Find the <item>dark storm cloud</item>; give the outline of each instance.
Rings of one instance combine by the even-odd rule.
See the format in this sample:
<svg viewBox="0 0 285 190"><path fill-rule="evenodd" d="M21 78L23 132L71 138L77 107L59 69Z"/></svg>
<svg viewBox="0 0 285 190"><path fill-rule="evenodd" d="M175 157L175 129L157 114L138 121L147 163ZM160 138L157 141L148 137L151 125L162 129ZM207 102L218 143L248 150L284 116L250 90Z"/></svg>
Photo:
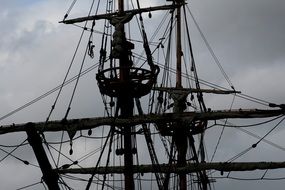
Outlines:
<svg viewBox="0 0 285 190"><path fill-rule="evenodd" d="M285 45L285 36L284 38L285 28L284 19L285 15L284 10L285 2L281 0L265 1L266 0L234 1L233 0L227 1L220 0L216 1L193 2L193 6L190 5L197 18L209 41L217 52L218 56L224 59L225 64L230 64L233 62L242 66L246 64L256 64L256 66L267 66L275 63L275 60L284 59Z"/></svg>

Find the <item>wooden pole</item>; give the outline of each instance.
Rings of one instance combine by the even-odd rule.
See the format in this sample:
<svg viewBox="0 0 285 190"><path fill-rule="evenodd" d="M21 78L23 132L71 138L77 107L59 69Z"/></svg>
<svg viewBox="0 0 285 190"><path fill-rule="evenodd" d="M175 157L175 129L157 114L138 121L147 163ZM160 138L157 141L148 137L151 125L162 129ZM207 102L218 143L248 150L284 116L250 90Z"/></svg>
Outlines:
<svg viewBox="0 0 285 190"><path fill-rule="evenodd" d="M214 170L223 172L238 171L248 171L261 170L276 169L280 169L285 168L285 162L237 162L231 163L213 162L211 163L189 163L183 167L179 167L174 164L170 165L164 164L160 165L159 169L154 167L151 165L143 165L135 166L133 170L134 173L154 173L156 172L167 173L169 172L178 174L179 173L195 173L201 171L210 170ZM104 167L98 167L95 171L96 174L120 174L124 173L124 167L118 166L114 166L107 169ZM69 173L72 174L88 174L93 172L95 168L80 168L76 169L65 169L57 170L58 173L63 174Z"/></svg>
<svg viewBox="0 0 285 190"><path fill-rule="evenodd" d="M59 23L69 24L73 24L82 22L86 21L90 21L104 19L110 19L114 16L118 14L116 13L109 13L105 14L101 14L89 16L83 17L79 17L77 18L64 20ZM124 11L125 14L133 14L133 15L141 13L154 11L167 10L171 10L177 7L178 6L172 5L165 5L161 6L156 6L152 7L144 8L129 10Z"/></svg>
<svg viewBox="0 0 285 190"><path fill-rule="evenodd" d="M157 123L164 124L181 121L190 123L194 121L201 120L216 120L228 118L230 119L239 118L237 119L258 118L265 118L272 117L281 116L285 114L285 110L281 109L271 110L247 109L239 109L237 110L214 110L210 112L203 113L199 112L168 113L160 115L148 115L138 116L138 115L127 118L102 117L92 118L71 119L64 122L64 123L60 120L45 122L38 122L33 124L37 131L45 132L49 132L68 131L69 129L76 130L88 130L92 128L96 128L100 126L106 125L127 126L132 126L140 124L151 123ZM25 132L29 127L29 123L20 124L4 125L0 126L0 134L5 134L15 132ZM168 129L166 125L160 125L161 129ZM68 124L68 127L65 126Z"/></svg>
<svg viewBox="0 0 285 190"><path fill-rule="evenodd" d="M129 94L130 82L129 83L130 77L129 78L130 73L129 64L130 62L128 53L129 53L127 48L126 50L119 55L120 67L120 79L123 85L121 87L122 89L118 97L118 105L120 109L121 112L119 117L126 118L133 116L134 100L134 98ZM124 175L125 179L124 181L126 190L134 190L133 165L133 157L132 150L133 146L132 137L132 126L128 125L124 125L122 128L124 143ZM118 3L118 15L123 16L124 14L124 0L119 0ZM120 33L122 33L124 39L120 39L126 44L127 42L125 36L124 24L122 22L122 26L120 28Z"/></svg>
<svg viewBox="0 0 285 190"><path fill-rule="evenodd" d="M54 170L52 170L52 168L49 162L48 158L42 145L42 142L40 137L33 125L32 123L30 124L29 124L26 130L27 135L29 144L32 146L34 152L40 167L43 174L43 179L44 181L47 185L50 190L60 190L59 186L58 185L58 181L59 177L56 171Z"/></svg>

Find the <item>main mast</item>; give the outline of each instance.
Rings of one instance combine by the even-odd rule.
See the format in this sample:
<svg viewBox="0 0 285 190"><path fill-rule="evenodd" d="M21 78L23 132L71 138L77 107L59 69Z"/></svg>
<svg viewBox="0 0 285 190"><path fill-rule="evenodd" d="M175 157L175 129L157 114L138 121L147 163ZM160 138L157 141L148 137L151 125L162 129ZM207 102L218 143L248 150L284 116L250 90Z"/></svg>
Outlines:
<svg viewBox="0 0 285 190"><path fill-rule="evenodd" d="M117 98L117 106L115 116L124 119L130 118L133 116L134 104L134 98L139 103L139 98L148 94L156 81L157 76L159 69L152 63L152 58L146 37L146 35L143 30L143 43L145 51L147 55L147 62L151 69L149 70L139 67L134 67L132 59L132 49L134 49L134 44L127 40L126 37L124 25L131 20L135 13L131 12L127 13L124 9L124 0L118 0L118 11L116 15L113 15L107 18L114 27L114 32L112 36L110 59L113 64L117 59L119 63L119 67L110 64L110 67L104 70L104 62L96 77L98 82L99 88L102 94L113 98ZM122 135L123 145L121 151L117 154L124 155L124 182L126 190L133 190L135 187L134 183L133 160L133 154L137 154L134 144L134 126L129 124L122 125L117 125L118 131ZM142 110L138 108L138 112L143 115ZM151 142L149 142L151 147Z"/></svg>
<svg viewBox="0 0 285 190"><path fill-rule="evenodd" d="M117 99L119 108L121 112L120 115L123 119L129 117L133 115L134 102L134 98L129 92L129 88L128 84L130 84L130 78L129 78L131 62L129 55L128 56L129 50L123 51L118 52L120 70L120 74L119 74L122 86L121 85L122 89L119 93ZM133 165L133 161L132 144L133 146L132 137L132 126L122 126L122 131L124 142L124 160L125 170L124 174L125 178L125 190L134 190ZM125 34L124 23L120 23L115 26L115 32L120 34L120 37L123 43L121 48L126 47L127 43ZM124 0L118 0L118 16L124 16Z"/></svg>
<svg viewBox="0 0 285 190"><path fill-rule="evenodd" d="M117 101L117 105L120 111L120 117L125 118L133 116L134 102L134 98L130 92L129 94L129 89L130 79L129 77L130 73L131 61L129 55L131 49L124 49L127 45L126 37L125 34L124 21L119 19L114 25L115 27L115 32L118 38L113 40L115 41L117 40L122 42L121 47L116 47L116 45L113 46L113 52L115 57L119 59L119 78L121 86L121 90L118 91ZM125 183L125 190L134 190L133 163L133 153L132 149L133 149L132 145L134 144L132 141L132 126L120 126L122 131L124 141L124 145L123 149L125 170L124 169ZM118 0L118 17L124 18L125 14L124 13L124 0Z"/></svg>
<svg viewBox="0 0 285 190"><path fill-rule="evenodd" d="M181 8L182 4L181 4L183 0L175 0L175 3L179 6L176 10L176 26L177 24L176 31L176 88L179 89L184 88L182 87L181 64L182 53L181 42ZM186 166L186 156L188 145L187 147L187 143L188 137L186 132L185 134L185 126L182 124L176 122L175 124L176 124L173 137L177 150L177 166L182 167ZM175 102L174 112L177 113L182 113L184 110L183 106L184 108L186 97L184 96L174 92L173 97L173 98ZM179 176L179 186L180 190L186 190L187 188L187 181L186 174L184 173L180 173Z"/></svg>

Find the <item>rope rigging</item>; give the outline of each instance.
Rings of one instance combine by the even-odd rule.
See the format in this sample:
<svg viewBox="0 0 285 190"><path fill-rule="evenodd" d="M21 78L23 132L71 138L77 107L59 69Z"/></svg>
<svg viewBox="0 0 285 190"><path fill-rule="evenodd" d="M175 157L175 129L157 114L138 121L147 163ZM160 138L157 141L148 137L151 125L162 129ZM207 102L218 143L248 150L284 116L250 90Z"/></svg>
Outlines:
<svg viewBox="0 0 285 190"><path fill-rule="evenodd" d="M9 152L5 150L2 148L0 148L1 151L5 153L6 153L6 157L5 155L0 161L1 162L3 162L6 158L10 156L22 162L26 165L30 165L30 162L29 162L18 157L12 154L14 152L20 147L24 145L23 144L27 141L27 139L25 140L21 143L18 145L14 147L14 149Z"/></svg>
<svg viewBox="0 0 285 190"><path fill-rule="evenodd" d="M88 44L85 51L82 62L80 67L79 72L77 76L78 76L75 83L74 88L72 92L72 93L68 106L67 110L63 119L64 120L66 120L70 111L72 102L78 85L80 77L79 76L81 75L83 68L84 63L86 58L87 52L88 54L89 45L90 44ZM89 11L88 15L89 17L91 13L95 2L95 0L93 0ZM89 42L93 35L93 34L91 31L89 38ZM85 30L82 31L82 37L81 35L80 41L81 41ZM85 27L86 27L88 22L86 20L84 28ZM92 27L92 29L95 25L95 22L93 22ZM68 74L67 72L66 77ZM64 80L63 84L65 82ZM59 93L61 92L60 90ZM97 10L98 12L98 9Z"/></svg>
<svg viewBox="0 0 285 190"><path fill-rule="evenodd" d="M235 90L235 89L230 79L224 70L218 58L214 52L207 39L201 29L198 23L190 10L189 6L187 6L187 9L191 17L194 22L194 23L200 34L204 42L207 47L215 62L218 66L221 72L228 83L233 90ZM185 5L184 7L184 13L185 11Z"/></svg>
<svg viewBox="0 0 285 190"><path fill-rule="evenodd" d="M223 127L219 136L216 146L215 146L213 154L210 160L212 162L214 158L219 145L223 134L224 134L225 127L228 121L228 120L227 118L224 122ZM232 102L230 106L230 111L232 108L234 103L235 97L234 95Z"/></svg>
<svg viewBox="0 0 285 190"><path fill-rule="evenodd" d="M42 184L44 186L42 179L40 182L38 182L28 185L27 185L23 187L15 189L17 190L21 190L30 188L34 186L36 186L40 184Z"/></svg>
<svg viewBox="0 0 285 190"><path fill-rule="evenodd" d="M258 138L258 141L255 141L257 142L251 145L247 148L236 155L227 160L226 163L229 163L234 161L240 158L251 150L256 148L259 143L263 141L264 141L265 137L266 137L276 129L285 119L284 115L283 118L271 129L264 135L263 136ZM217 171L214 171L210 173L211 175ZM228 177L230 173L231 172L229 172ZM281 150L283 150L282 148Z"/></svg>
<svg viewBox="0 0 285 190"><path fill-rule="evenodd" d="M77 79L78 75L76 75L71 78L67 79L65 79L63 83L60 85L43 94L27 103L4 115L0 117L0 121L1 121L28 107L53 93L61 89L72 82ZM261 105L267 106L271 103L270 102L260 99L244 94L237 94L234 96L253 102L257 103ZM230 90L224 87L223 87L200 78L199 83L204 85L215 89L228 90ZM98 67L98 63L97 63L82 71L83 72L80 74L80 78L81 77ZM175 70L170 67L165 67L165 65L161 64L158 62L155 63L160 66L160 68L164 70L164 71L168 71L174 74L176 73ZM193 77L186 73L182 73L182 76L193 81L194 79ZM145 57L139 56L140 60L141 59ZM165 79L164 79L161 81L169 81ZM54 106L52 106L52 111L54 108ZM55 102L57 102L57 97ZM166 73L168 72L164 72L162 73ZM169 54L165 54L168 55L169 57ZM49 120L49 116L48 119L46 120ZM161 85L164 86L166 85Z"/></svg>
<svg viewBox="0 0 285 190"><path fill-rule="evenodd" d="M74 6L77 1L78 0L73 0L72 4L71 4L66 13L64 16L63 20L65 20L69 15Z"/></svg>

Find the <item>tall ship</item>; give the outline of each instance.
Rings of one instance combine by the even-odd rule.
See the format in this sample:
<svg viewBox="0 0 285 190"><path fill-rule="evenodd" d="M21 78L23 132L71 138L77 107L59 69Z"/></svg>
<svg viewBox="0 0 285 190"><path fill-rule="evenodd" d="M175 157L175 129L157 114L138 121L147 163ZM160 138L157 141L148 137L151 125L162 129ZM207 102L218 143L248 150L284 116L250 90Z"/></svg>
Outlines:
<svg viewBox="0 0 285 190"><path fill-rule="evenodd" d="M152 6L146 6L143 0L120 0L92 1L85 15L72 14L78 2L74 0L60 24L70 27L75 26L81 30L75 50L62 83L57 87L1 118L1 120L52 94L55 95L45 121L7 124L3 124L0 129L1 136L18 134L26 137L23 142L15 146L10 139L11 146L1 147L2 159L13 159L35 169L34 181L17 189L81 190L102 189L118 189L133 190L137 189L172 190L203 190L220 189L220 183L230 180L250 180L281 179L281 177L272 177L270 171L285 168L285 162L278 160L252 160L250 155L257 150L262 151L261 145L265 145L285 151L283 147L266 139L284 124L285 105L281 102L272 102L259 99L242 93L231 81L191 11L191 1L177 0L155 1ZM102 103L95 106L93 116L75 118L70 115L76 96L80 96L81 79L87 74L92 75L94 80L88 83L96 87L97 94L93 97ZM192 36L193 27L200 36L219 74L213 74L213 67L197 60L199 46L195 45ZM235 140L225 145L223 141L226 135L234 135L228 130L238 130L251 137L247 144ZM14 151L29 149L37 162L28 161L13 153ZM61 119L53 120L58 105L62 98L67 104ZM260 135L251 132L251 128L259 129L259 126L263 127ZM73 68L77 69L75 75L71 72ZM62 94L68 85L68 93ZM230 147L239 147L233 152ZM205 76L213 81L205 80Z"/></svg>

